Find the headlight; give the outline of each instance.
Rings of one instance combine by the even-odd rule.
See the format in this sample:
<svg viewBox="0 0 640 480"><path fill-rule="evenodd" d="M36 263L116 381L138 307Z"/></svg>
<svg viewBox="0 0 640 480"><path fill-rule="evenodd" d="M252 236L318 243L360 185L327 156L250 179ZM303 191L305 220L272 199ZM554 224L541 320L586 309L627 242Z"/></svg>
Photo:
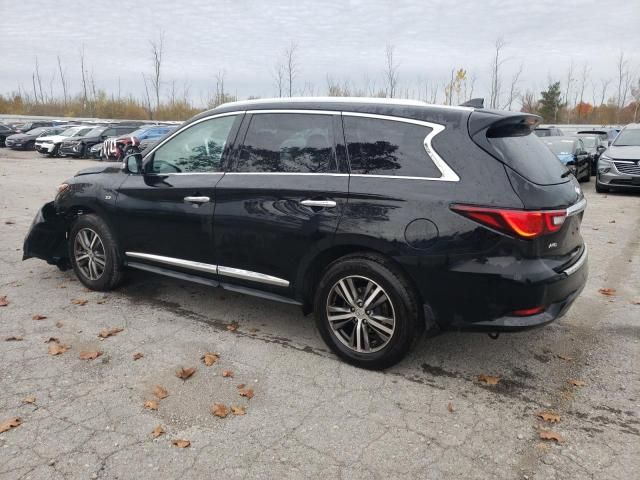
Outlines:
<svg viewBox="0 0 640 480"><path fill-rule="evenodd" d="M599 172L602 173L608 173L614 166L613 162L611 158L605 155L601 155L598 160L597 167Z"/></svg>

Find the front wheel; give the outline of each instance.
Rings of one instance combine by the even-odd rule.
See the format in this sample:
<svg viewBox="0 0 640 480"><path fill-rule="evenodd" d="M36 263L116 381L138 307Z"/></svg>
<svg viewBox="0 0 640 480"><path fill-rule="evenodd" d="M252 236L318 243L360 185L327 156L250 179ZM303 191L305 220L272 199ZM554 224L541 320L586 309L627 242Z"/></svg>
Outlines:
<svg viewBox="0 0 640 480"><path fill-rule="evenodd" d="M117 243L108 226L101 218L94 214L86 214L77 218L72 227L69 237L69 256L74 272L83 285L92 290L103 291L111 290L119 284L123 275L123 264Z"/></svg>
<svg viewBox="0 0 640 480"><path fill-rule="evenodd" d="M420 304L412 287L405 277L393 263L381 256L370 254L355 254L337 260L327 268L318 285L314 305L316 324L324 340L334 353L347 362L358 367L377 370L392 366L402 359L423 330L420 312Z"/></svg>
<svg viewBox="0 0 640 480"><path fill-rule="evenodd" d="M596 192L599 193L607 193L609 192L609 188L601 185L596 178L595 187Z"/></svg>

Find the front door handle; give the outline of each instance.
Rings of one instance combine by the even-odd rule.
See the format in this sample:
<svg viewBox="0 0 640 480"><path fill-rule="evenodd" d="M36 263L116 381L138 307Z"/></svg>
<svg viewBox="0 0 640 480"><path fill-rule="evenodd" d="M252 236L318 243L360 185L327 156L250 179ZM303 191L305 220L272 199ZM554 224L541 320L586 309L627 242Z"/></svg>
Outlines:
<svg viewBox="0 0 640 480"><path fill-rule="evenodd" d="M337 203L335 201L331 200L314 200L308 199L306 200L302 200L300 203L301 205L309 207L332 208L336 207Z"/></svg>
<svg viewBox="0 0 640 480"><path fill-rule="evenodd" d="M195 204L202 204L207 203L210 201L210 197L204 196L186 196L188 197L184 197L184 201L187 202Z"/></svg>

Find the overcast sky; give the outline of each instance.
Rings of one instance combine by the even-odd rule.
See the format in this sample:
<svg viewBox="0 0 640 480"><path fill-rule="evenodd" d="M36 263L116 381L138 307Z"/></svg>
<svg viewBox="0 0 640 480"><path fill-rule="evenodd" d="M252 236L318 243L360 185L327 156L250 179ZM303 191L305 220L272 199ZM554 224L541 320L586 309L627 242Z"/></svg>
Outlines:
<svg viewBox="0 0 640 480"><path fill-rule="evenodd" d="M489 68L494 43L499 36L505 39L504 83L523 64L521 88L543 89L550 78L563 80L572 59L577 72L588 61L594 81L616 77L616 57L623 49L636 76L640 73L640 0L541 0L529 1L467 0L366 1L218 0L144 1L0 0L0 93L29 88L36 55L47 84L56 67L56 55L60 55L74 92L80 91L79 51L84 43L89 68L94 70L97 87L115 92L120 78L122 93L142 94L143 86L141 72L151 72L149 41L165 32L165 61L162 72L166 92L172 79L181 87L186 80L196 103L215 87L215 73L225 71L225 90L240 97L276 95L273 68L290 42L298 43L298 75L294 85L299 92L306 83L314 86L317 94L326 94L326 75L364 86L365 78L382 88L386 44L395 45L400 87L418 90L418 79L443 85L453 67L463 67L477 78L474 96L488 96Z"/></svg>

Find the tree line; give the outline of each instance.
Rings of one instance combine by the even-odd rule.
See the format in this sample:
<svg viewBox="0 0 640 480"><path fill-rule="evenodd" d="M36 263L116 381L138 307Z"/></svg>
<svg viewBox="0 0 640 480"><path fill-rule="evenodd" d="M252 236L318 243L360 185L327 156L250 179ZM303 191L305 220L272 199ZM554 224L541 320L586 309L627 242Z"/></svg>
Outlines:
<svg viewBox="0 0 640 480"><path fill-rule="evenodd" d="M165 57L165 35L161 34L148 45L148 70L141 72L141 81L144 88L142 97L122 93L119 80L117 88L108 91L97 85L94 69L88 65L84 47L78 52L80 89L76 94L70 91L69 72L58 55L55 71L43 74L36 56L30 87L21 86L12 93L0 96L0 113L36 115L163 120L184 120L203 110L237 99L237 95L229 93L225 71L215 73L209 92L194 102L189 83L165 79L163 65ZM590 64L575 65L573 61L559 78L549 78L547 87L539 92L530 88L521 90L526 73L524 64L510 68L511 74L505 74L505 67L514 61L505 54L507 43L501 37L495 42L488 68L488 90L485 100L486 108L517 110L541 115L546 123L570 123L621 124L640 120L640 72L635 71L622 50L617 57L615 76L595 79ZM453 68L445 81L418 80L401 82L401 70L394 45L388 44L385 48L380 76L376 78L365 77L359 82L335 78L329 74L318 84L309 81L301 82L302 58L299 45L293 41L279 54L271 73L274 95L280 97L327 95L417 99L436 104L457 105L477 96L477 75L462 66Z"/></svg>

